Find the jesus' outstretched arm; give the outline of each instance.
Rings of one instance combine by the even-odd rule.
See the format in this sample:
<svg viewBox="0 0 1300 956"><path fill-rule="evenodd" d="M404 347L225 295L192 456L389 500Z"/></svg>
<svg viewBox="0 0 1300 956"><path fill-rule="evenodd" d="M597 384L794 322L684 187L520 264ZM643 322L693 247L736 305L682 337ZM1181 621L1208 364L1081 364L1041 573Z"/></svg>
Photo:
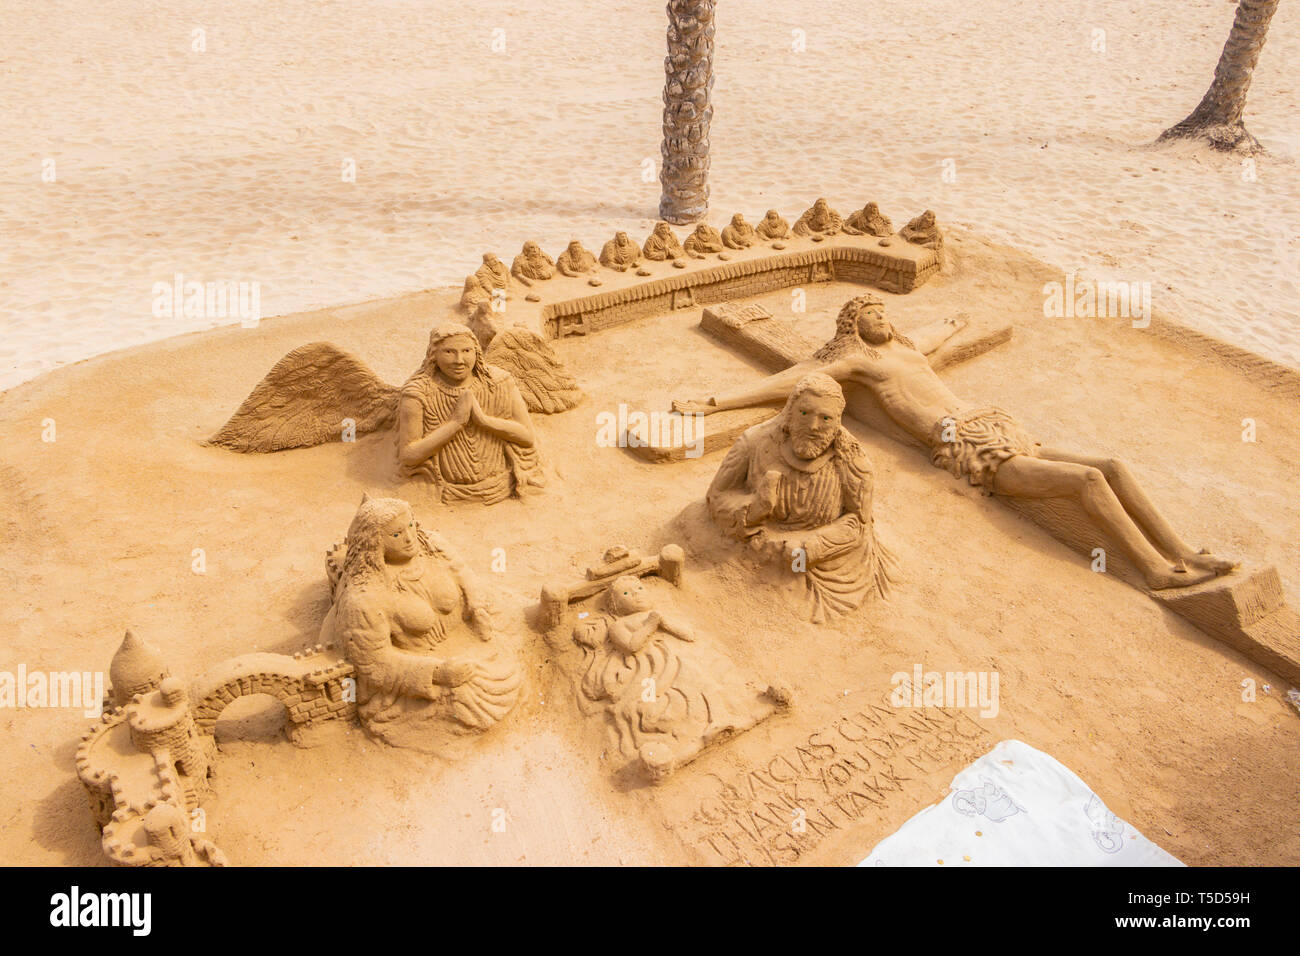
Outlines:
<svg viewBox="0 0 1300 956"><path fill-rule="evenodd" d="M810 373L819 372L826 374L842 384L853 378L853 370L848 362L840 361L825 363L814 360L808 360L766 377L756 383L745 385L701 399L683 400L673 400L672 407L674 411L684 414L710 414L721 411L770 404L784 403L800 380Z"/></svg>
<svg viewBox="0 0 1300 956"><path fill-rule="evenodd" d="M921 353L933 359L936 352L956 334L969 325L969 320L962 318L952 317L930 323L908 333L910 340Z"/></svg>

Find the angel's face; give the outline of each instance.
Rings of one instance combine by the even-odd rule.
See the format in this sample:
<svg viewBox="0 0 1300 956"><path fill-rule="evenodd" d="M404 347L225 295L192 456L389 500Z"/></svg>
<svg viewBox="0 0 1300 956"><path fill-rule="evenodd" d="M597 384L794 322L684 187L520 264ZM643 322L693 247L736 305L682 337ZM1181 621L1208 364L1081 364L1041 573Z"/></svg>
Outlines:
<svg viewBox="0 0 1300 956"><path fill-rule="evenodd" d="M415 522L412 512L408 509L404 509L384 527L383 534L385 561L392 563L403 563L415 557L418 552L418 541Z"/></svg>
<svg viewBox="0 0 1300 956"><path fill-rule="evenodd" d="M468 335L455 335L444 340L435 348L435 362L440 372L452 382L458 384L466 380L473 370L477 355L477 351L473 342Z"/></svg>

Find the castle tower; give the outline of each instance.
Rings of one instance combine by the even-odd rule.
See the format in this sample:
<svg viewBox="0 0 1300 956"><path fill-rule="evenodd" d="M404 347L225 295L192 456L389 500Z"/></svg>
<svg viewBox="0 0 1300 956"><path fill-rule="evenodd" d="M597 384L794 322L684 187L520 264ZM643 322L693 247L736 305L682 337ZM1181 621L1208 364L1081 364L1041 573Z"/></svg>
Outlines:
<svg viewBox="0 0 1300 956"><path fill-rule="evenodd" d="M178 679L169 677L163 680L156 691L135 698L127 707L130 735L134 745L139 751L155 755L164 750L168 751L179 773L197 782L206 781L208 766L208 755L201 741L191 712L188 692Z"/></svg>
<svg viewBox="0 0 1300 956"><path fill-rule="evenodd" d="M112 660L109 673L114 707L124 707L135 695L154 691L164 679L169 676L169 671L158 649L137 638L131 630L127 630L123 641Z"/></svg>

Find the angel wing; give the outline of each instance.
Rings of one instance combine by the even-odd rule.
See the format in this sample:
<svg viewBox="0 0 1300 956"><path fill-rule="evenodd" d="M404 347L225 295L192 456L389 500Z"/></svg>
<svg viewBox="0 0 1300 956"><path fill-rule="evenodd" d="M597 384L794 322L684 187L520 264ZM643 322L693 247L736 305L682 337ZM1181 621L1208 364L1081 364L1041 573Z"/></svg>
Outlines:
<svg viewBox="0 0 1300 956"><path fill-rule="evenodd" d="M349 419L357 435L390 426L394 421L400 390L383 382L357 357L328 342L315 342L296 348L279 360L221 429L205 443L241 452L267 452L317 445L340 440Z"/></svg>
<svg viewBox="0 0 1300 956"><path fill-rule="evenodd" d="M501 331L494 336L485 354L486 361L507 371L513 376L530 411L551 414L568 410L577 404L582 396L576 380L561 363L555 352L539 334L519 325Z"/></svg>

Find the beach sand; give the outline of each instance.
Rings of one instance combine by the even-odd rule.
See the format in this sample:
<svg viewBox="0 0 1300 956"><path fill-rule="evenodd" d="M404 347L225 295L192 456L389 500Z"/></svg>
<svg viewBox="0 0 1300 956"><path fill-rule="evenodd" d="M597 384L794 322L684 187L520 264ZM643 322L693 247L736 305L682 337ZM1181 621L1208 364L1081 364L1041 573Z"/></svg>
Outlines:
<svg viewBox="0 0 1300 956"><path fill-rule="evenodd" d="M230 715L217 728L223 746L206 832L237 864L518 863L853 863L923 806L943 797L952 774L1004 738L1017 738L1052 755L1083 777L1112 811L1187 864L1300 864L1296 816L1300 720L1276 678L929 463L924 455L852 423L874 465L877 533L898 555L902 574L891 598L820 627L808 624L785 591L753 577L701 519L701 499L721 457L652 466L620 448L595 447L599 412L617 407L664 408L671 397L752 381L757 370L698 331L699 309L682 309L555 345L588 397L573 411L536 419L542 448L559 474L543 496L490 507L417 505L418 518L458 547L495 601L498 630L521 644L528 680L522 704L460 759L449 763L383 747L338 723L316 749L298 750L278 735L273 713ZM189 680L225 658L256 649L288 652L312 643L328 603L323 554L344 532L364 489L382 489L392 464L390 436L261 456L201 445L286 350L324 338L356 352L388 382L401 382L421 360L430 323L455 313L456 292L445 291L186 335L69 367L0 395L10 438L0 449L6 500L0 567L6 658L34 670L104 670L127 626L161 648L173 672ZM1025 254L956 229L947 237L955 268L907 296L886 295L891 316L904 331L946 314L1015 322L1013 341L943 374L958 396L1011 409L1043 442L1125 459L1189 540L1254 565L1276 564L1293 603L1300 594L1300 517L1293 506L1295 394L1282 374L1234 369L1201 342L1158 336L1122 320L1043 320L1040 289L1055 271ZM571 681L573 651L550 647L527 626L544 583L574 577L615 543L652 553L671 540L687 547L683 587L653 586L745 671L790 686L794 707L704 754L656 789L616 780L597 723L579 714ZM103 854L72 760L85 719L73 709L0 711L0 805L7 807L0 858L12 863L95 864ZM869 725L897 673L924 670L997 671L1002 682L997 716L963 710L948 739L931 738L931 757L870 767ZM808 287L808 327L829 334L838 306L861 287L826 282ZM815 825L796 842L772 780L793 779ZM1242 419L1256 420L1257 442L1242 441ZM193 573L194 549L204 549L205 574ZM41 441L52 419L58 439ZM498 547L508 565L492 570Z"/></svg>
<svg viewBox="0 0 1300 956"><path fill-rule="evenodd" d="M0 389L81 358L217 324L217 316L154 314L154 285L175 279L258 283L262 317L459 284L487 250L509 257L529 238L554 254L574 235L595 246L621 228L642 239L656 216L665 22L663 4L632 2L523 4L493 0L468 5L392 0L233 2L216 6L170 0L122 0L88 7L77 0L11 0L5 8L0 117ZM822 194L844 213L874 199L898 227L922 210L1031 252L1060 272L1149 283L1154 304L1177 320L1293 366L1300 366L1300 195L1294 162L1300 147L1294 102L1300 12L1284 3L1274 18L1249 97L1247 125L1272 151L1252 167L1193 148L1143 148L1192 109L1207 87L1234 14L1227 0L1161 0L1136 4L997 2L742 2L719 7L712 135L712 223L775 207L791 218Z"/></svg>

